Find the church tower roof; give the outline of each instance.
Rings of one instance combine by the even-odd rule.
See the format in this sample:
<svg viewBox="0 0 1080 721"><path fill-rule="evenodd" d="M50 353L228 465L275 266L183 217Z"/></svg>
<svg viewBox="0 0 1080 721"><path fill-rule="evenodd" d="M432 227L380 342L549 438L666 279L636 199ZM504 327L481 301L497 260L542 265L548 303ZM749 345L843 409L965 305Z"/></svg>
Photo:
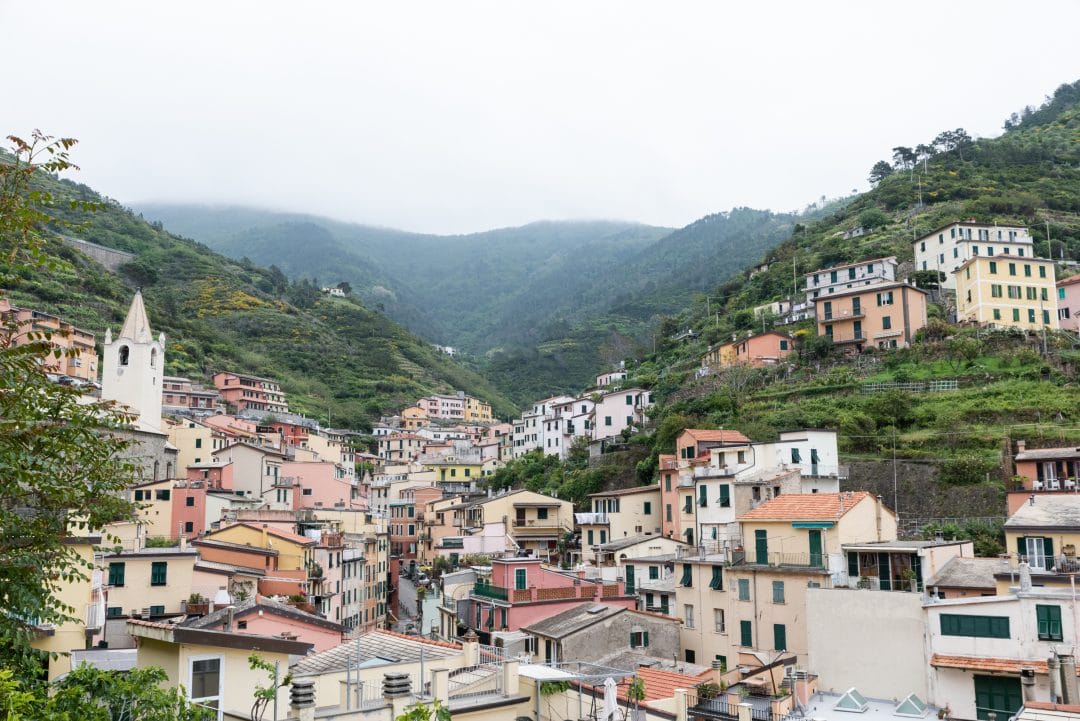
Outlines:
<svg viewBox="0 0 1080 721"><path fill-rule="evenodd" d="M118 337L130 339L140 343L152 343L153 337L140 288L135 294L125 320Z"/></svg>

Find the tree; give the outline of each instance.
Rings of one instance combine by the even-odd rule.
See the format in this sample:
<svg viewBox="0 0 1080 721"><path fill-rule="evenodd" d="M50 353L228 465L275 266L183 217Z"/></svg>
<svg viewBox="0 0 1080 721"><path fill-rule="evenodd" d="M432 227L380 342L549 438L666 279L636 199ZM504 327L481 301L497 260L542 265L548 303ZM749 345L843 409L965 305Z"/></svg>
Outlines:
<svg viewBox="0 0 1080 721"><path fill-rule="evenodd" d="M287 673L281 680L277 679L277 667L256 654L251 654L248 659L250 669L264 671L268 677L268 685L264 686L260 684L255 687L254 694L254 701L250 713L250 721L262 721L266 710L276 697L278 689L289 685L292 681L292 675Z"/></svg>
<svg viewBox="0 0 1080 721"><path fill-rule="evenodd" d="M352 289L351 284L346 281L343 281L338 283L336 287L340 290L346 295L350 295L352 293Z"/></svg>
<svg viewBox="0 0 1080 721"><path fill-rule="evenodd" d="M893 158L895 166L899 169L910 169L914 164L916 159L916 155L912 148L901 146L893 148Z"/></svg>
<svg viewBox="0 0 1080 721"><path fill-rule="evenodd" d="M858 221L859 225L869 230L882 227L888 224L890 217L883 211L876 207L872 207L861 212L858 217Z"/></svg>
<svg viewBox="0 0 1080 721"><path fill-rule="evenodd" d="M884 160L879 160L871 169L868 180L872 185L876 185L894 172L893 166Z"/></svg>
<svg viewBox="0 0 1080 721"><path fill-rule="evenodd" d="M49 689L17 680L10 669L0 670L0 712L6 721L209 721L217 716L212 709L191 704L179 687L162 688L161 684L167 680L164 670L158 667L135 668L122 673L101 670L83 664Z"/></svg>
<svg viewBox="0 0 1080 721"><path fill-rule="evenodd" d="M7 319L0 330L0 466L4 472L0 490L0 594L5 612L0 614L0 667L14 670L20 678L37 678L41 657L29 646L39 624L60 624L77 621L83 610L68 607L59 600L58 592L64 584L86 579L90 565L65 538L87 536L111 522L135 517L135 507L121 496L134 479L134 467L121 456L128 443L116 433L130 420L109 402L83 403L80 390L50 382L43 369L43 362L55 353L46 334L31 334L28 343L13 344L20 329L13 319ZM76 143L70 139L55 140L36 131L29 142L13 137L14 160L0 162L0 285L15 286L20 276L57 262L48 254L48 238L39 230L54 221L47 210L59 200L34 189L38 173L73 169L66 152Z"/></svg>

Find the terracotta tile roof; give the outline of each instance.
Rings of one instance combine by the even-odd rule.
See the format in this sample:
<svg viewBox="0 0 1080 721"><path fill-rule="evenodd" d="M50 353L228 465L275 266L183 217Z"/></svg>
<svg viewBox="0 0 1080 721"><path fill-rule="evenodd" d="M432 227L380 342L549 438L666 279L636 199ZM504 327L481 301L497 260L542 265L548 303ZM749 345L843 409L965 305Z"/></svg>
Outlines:
<svg viewBox="0 0 1080 721"><path fill-rule="evenodd" d="M1059 704L1051 702L1039 701L1024 701L1024 708L1049 711L1057 711L1078 714L1080 714L1080 705L1070 704Z"/></svg>
<svg viewBox="0 0 1080 721"><path fill-rule="evenodd" d="M638 667L636 675L644 682L645 695L644 702L673 698L675 694L675 689L688 689L711 679L712 671L706 671L699 675L693 676L675 672L644 667ZM618 686L618 693L619 699L625 701L629 684L625 683Z"/></svg>
<svg viewBox="0 0 1080 721"><path fill-rule="evenodd" d="M650 485L634 487L591 494L588 495L591 497L604 497L630 495L639 493L650 492L655 492L660 490L660 483Z"/></svg>
<svg viewBox="0 0 1080 721"><path fill-rule="evenodd" d="M126 624L153 628L171 630L176 628L176 624L158 622L154 622L137 619L129 619Z"/></svg>
<svg viewBox="0 0 1080 721"><path fill-rule="evenodd" d="M278 529L272 526L267 525L265 529L268 534L279 538L303 545L318 545L314 539ZM263 528L251 523L242 522L234 525L240 525L261 532Z"/></svg>
<svg viewBox="0 0 1080 721"><path fill-rule="evenodd" d="M861 491L855 492L804 494L783 494L738 517L738 521L751 520L837 520L866 498L873 498L869 492Z"/></svg>
<svg viewBox="0 0 1080 721"><path fill-rule="evenodd" d="M660 454L658 457L658 462L660 470L668 470L675 469L677 466L675 454Z"/></svg>
<svg viewBox="0 0 1080 721"><path fill-rule="evenodd" d="M1080 274L1077 274L1057 281L1056 284L1058 286L1062 286L1080 282Z"/></svg>
<svg viewBox="0 0 1080 721"><path fill-rule="evenodd" d="M645 611L634 609L627 609L627 612L635 614L675 621L682 623L682 619L677 617L655 612Z"/></svg>
<svg viewBox="0 0 1080 721"><path fill-rule="evenodd" d="M740 432L732 430L717 430L687 429L683 432L688 434L694 439L699 442L743 443L752 443L751 439Z"/></svg>
<svg viewBox="0 0 1080 721"><path fill-rule="evenodd" d="M1019 674L1022 667L1033 667L1038 674L1048 674L1048 666L1046 660L1023 660L999 658L984 658L968 656L959 656L939 654L933 654L929 665L941 668L953 668L992 672L1002 672Z"/></svg>

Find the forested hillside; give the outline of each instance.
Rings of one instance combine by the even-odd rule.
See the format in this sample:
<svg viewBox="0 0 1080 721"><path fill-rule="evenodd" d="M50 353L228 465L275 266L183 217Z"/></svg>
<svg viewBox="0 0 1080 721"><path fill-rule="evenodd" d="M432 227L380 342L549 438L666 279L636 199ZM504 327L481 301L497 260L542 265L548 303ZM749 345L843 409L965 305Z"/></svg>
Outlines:
<svg viewBox="0 0 1080 721"><path fill-rule="evenodd" d="M508 417L515 411L513 404L477 374L458 365L426 343L354 298L328 298L306 280L289 282L282 272L224 258L201 244L174 236L158 224L149 223L83 185L42 175L39 190L53 194L53 215L77 225L56 230L100 245L134 253L136 258L113 273L55 238L47 250L62 262L56 268L33 272L11 294L13 303L57 314L98 335L99 345L106 326L119 327L136 286L142 286L152 326L167 335L166 372L204 382L216 370L226 368L280 379L292 408L339 426L365 428L382 413L396 410L427 392L462 390L491 402L499 415ZM69 199L98 203L97 212L76 212L67 207Z"/></svg>

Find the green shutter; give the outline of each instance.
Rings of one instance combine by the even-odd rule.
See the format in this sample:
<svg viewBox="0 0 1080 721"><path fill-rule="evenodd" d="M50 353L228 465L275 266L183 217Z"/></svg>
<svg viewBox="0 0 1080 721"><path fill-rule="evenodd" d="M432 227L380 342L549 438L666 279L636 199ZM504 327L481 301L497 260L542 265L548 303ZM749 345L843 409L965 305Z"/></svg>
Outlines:
<svg viewBox="0 0 1080 721"><path fill-rule="evenodd" d="M1040 640L1044 640L1059 641L1063 640L1062 630L1061 611L1060 606L1037 605L1036 609L1038 632L1038 636Z"/></svg>
<svg viewBox="0 0 1080 721"><path fill-rule="evenodd" d="M507 622L507 609L504 607L500 607L500 622L501 620L500 629L506 629L508 625Z"/></svg>
<svg viewBox="0 0 1080 721"><path fill-rule="evenodd" d="M726 484L722 484L719 488L719 502L721 507L730 507L730 486Z"/></svg>
<svg viewBox="0 0 1080 721"><path fill-rule="evenodd" d="M1018 536L1017 539L1017 549L1018 557L1022 558L1027 555L1026 544L1026 536ZM1041 464L1037 464L1037 468L1041 476L1041 468Z"/></svg>
<svg viewBox="0 0 1080 721"><path fill-rule="evenodd" d="M680 584L685 587L692 587L692 564L683 564L683 572Z"/></svg>
<svg viewBox="0 0 1080 721"><path fill-rule="evenodd" d="M646 632L643 632L643 644L641 644L645 647L649 647L649 636L648 631L644 631Z"/></svg>
<svg viewBox="0 0 1080 721"><path fill-rule="evenodd" d="M752 628L751 621L740 621L740 645L746 647L752 647Z"/></svg>
<svg viewBox="0 0 1080 721"><path fill-rule="evenodd" d="M518 590L522 590L527 588L527 571L523 568L519 568L515 570L515 588Z"/></svg>
<svg viewBox="0 0 1080 721"><path fill-rule="evenodd" d="M712 577L710 583L710 588L714 590L723 590L722 575L722 567L718 566L712 566Z"/></svg>
<svg viewBox="0 0 1080 721"><path fill-rule="evenodd" d="M858 552L848 552L848 573L849 579L855 579L859 578L859 571Z"/></svg>
<svg viewBox="0 0 1080 721"><path fill-rule="evenodd" d="M703 507L707 507L707 487L703 485L699 487L699 506Z"/></svg>
<svg viewBox="0 0 1080 721"><path fill-rule="evenodd" d="M628 594L633 594L635 587L635 568L632 564L625 567L625 592Z"/></svg>
<svg viewBox="0 0 1080 721"><path fill-rule="evenodd" d="M785 603L785 585L783 581L772 581L773 599L773 604L781 604Z"/></svg>
<svg viewBox="0 0 1080 721"><path fill-rule="evenodd" d="M786 626L782 624L774 624L774 649L780 651L787 650L786 639Z"/></svg>
<svg viewBox="0 0 1080 721"><path fill-rule="evenodd" d="M891 590L891 579L889 567L889 558L887 553L878 553L878 574L880 590Z"/></svg>
<svg viewBox="0 0 1080 721"><path fill-rule="evenodd" d="M109 564L109 586L120 587L124 586L125 580L125 562L113 562Z"/></svg>
<svg viewBox="0 0 1080 721"><path fill-rule="evenodd" d="M1044 554L1046 559L1047 569L1053 568L1056 564L1054 556L1053 543L1053 538L1045 537L1043 538Z"/></svg>
<svg viewBox="0 0 1080 721"><path fill-rule="evenodd" d="M151 586L161 586L166 585L167 563L165 562L152 562L151 571Z"/></svg>

